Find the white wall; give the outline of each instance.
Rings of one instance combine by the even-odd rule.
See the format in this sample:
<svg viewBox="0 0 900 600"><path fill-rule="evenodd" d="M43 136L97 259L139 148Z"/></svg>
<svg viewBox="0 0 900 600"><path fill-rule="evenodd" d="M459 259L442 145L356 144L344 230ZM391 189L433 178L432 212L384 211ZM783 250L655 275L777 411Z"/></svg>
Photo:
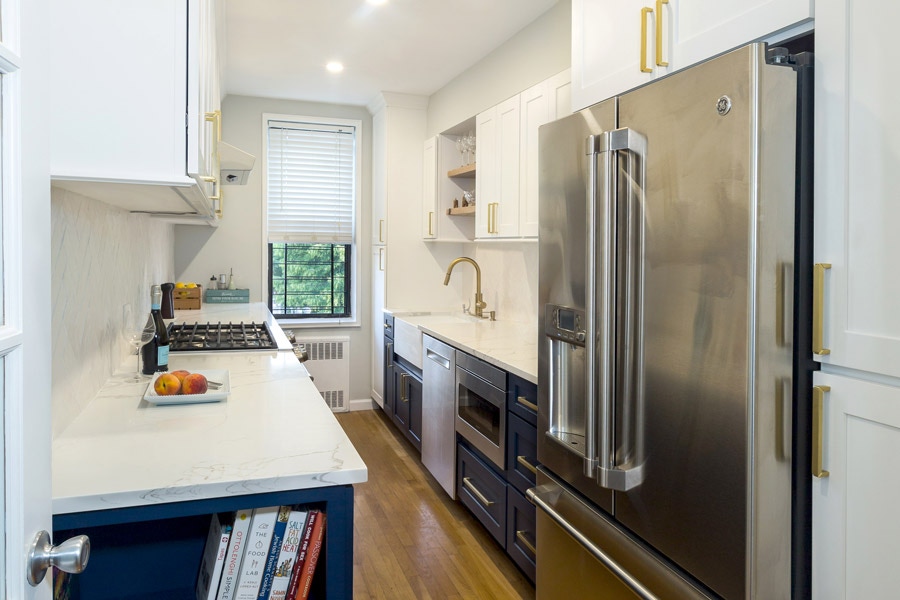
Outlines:
<svg viewBox="0 0 900 600"><path fill-rule="evenodd" d="M571 66L571 0L560 0L557 4L486 57L429 97L427 128L427 136L432 136L448 129L549 77L567 69Z"/></svg>
<svg viewBox="0 0 900 600"><path fill-rule="evenodd" d="M570 67L571 63L571 0L561 0L556 5L489 55L456 78L429 98L427 125L428 136L434 135L451 128L484 110ZM538 246L533 242L472 243L464 245L464 252L478 262L482 270L482 287L488 310L496 310L498 320L532 321L537 319L538 304L537 269ZM474 295L474 276L461 273L465 302L471 302Z"/></svg>
<svg viewBox="0 0 900 600"><path fill-rule="evenodd" d="M369 373L370 366L369 318L370 311L371 153L372 117L364 107L230 95L225 98L222 107L223 140L255 156L257 161L245 186L223 186L223 217L217 229L175 225L175 280L192 281L206 285L213 274L234 272L235 284L240 288L249 288L251 301L266 302L264 285L266 252L262 234L264 207L262 192L263 140L262 117L263 113L354 119L362 121L361 209L358 218L359 244L356 250L359 262L357 285L359 292L357 310L360 325L353 327L329 328L311 328L305 332L305 337L349 336L351 347L351 373ZM369 398L368 378L351 377L350 399ZM293 330L299 326L285 325Z"/></svg>
<svg viewBox="0 0 900 600"><path fill-rule="evenodd" d="M121 335L123 328L123 305L130 304L135 311L150 313L150 285L173 280L173 225L145 215L134 214L72 192L53 187L51 197L51 218L52 384L53 435L58 434L76 417L123 361L135 359Z"/></svg>

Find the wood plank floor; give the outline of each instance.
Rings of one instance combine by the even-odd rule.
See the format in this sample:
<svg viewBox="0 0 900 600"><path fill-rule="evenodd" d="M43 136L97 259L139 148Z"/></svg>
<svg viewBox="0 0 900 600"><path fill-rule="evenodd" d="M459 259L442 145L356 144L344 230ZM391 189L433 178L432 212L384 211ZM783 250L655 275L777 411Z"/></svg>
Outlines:
<svg viewBox="0 0 900 600"><path fill-rule="evenodd" d="M534 599L534 588L500 547L464 506L450 498L422 465L418 453L390 422L381 410L338 413L337 418L368 467L368 482L355 485L354 544L354 598L451 600L456 599Z"/></svg>

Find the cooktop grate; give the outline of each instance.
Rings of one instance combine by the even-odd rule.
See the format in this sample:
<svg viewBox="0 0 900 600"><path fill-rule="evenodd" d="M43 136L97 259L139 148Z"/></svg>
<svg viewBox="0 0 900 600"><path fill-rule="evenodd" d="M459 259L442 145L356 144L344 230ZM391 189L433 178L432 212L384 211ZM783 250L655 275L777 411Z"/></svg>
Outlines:
<svg viewBox="0 0 900 600"><path fill-rule="evenodd" d="M196 322L192 324L184 323L179 324L171 323L167 329L170 340L169 352L188 351L249 350L269 350L278 349L267 323L211 323L201 324Z"/></svg>

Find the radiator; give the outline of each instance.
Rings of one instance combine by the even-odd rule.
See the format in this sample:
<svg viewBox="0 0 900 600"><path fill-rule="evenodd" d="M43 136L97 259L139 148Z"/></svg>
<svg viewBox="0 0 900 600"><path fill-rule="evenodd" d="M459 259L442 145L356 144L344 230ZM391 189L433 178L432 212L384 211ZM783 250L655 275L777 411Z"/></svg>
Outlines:
<svg viewBox="0 0 900 600"><path fill-rule="evenodd" d="M345 412L349 410L349 337L334 337L330 338L297 339L298 343L303 344L309 356L304 365L314 379L314 383L328 406L335 412Z"/></svg>

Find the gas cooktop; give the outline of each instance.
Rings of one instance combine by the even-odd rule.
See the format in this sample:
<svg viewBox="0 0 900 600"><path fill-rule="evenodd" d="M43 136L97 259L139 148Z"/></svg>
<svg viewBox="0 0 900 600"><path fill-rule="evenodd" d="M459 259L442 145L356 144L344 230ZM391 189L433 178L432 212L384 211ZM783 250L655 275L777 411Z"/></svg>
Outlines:
<svg viewBox="0 0 900 600"><path fill-rule="evenodd" d="M223 323L219 322L202 324L172 323L167 328L170 340L169 352L192 351L251 350L277 350L277 345L269 328L266 323Z"/></svg>

